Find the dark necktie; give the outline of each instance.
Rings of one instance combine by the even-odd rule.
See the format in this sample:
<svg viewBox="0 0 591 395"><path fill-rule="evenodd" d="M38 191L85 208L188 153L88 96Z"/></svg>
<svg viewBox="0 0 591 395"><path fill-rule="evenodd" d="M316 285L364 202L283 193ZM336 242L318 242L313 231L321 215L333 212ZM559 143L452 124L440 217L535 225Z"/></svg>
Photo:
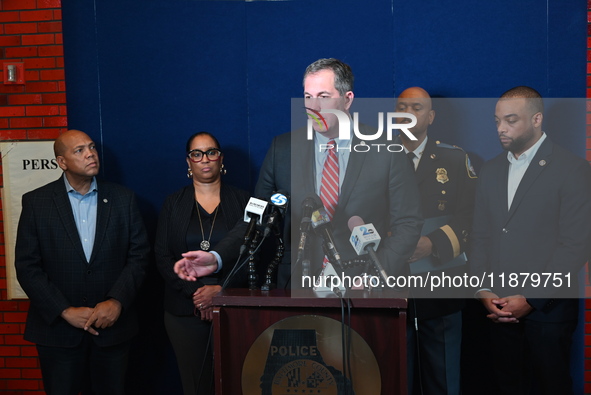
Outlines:
<svg viewBox="0 0 591 395"><path fill-rule="evenodd" d="M411 151L409 151L406 155L413 170L415 170L414 158L416 158L417 157L415 153Z"/></svg>

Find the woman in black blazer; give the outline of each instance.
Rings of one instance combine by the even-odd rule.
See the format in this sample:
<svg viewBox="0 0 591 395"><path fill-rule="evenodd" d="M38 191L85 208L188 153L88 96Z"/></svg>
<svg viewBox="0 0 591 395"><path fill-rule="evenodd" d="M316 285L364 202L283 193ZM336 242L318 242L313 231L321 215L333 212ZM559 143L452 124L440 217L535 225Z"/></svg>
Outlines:
<svg viewBox="0 0 591 395"><path fill-rule="evenodd" d="M160 213L155 248L157 266L165 281L165 326L176 355L185 395L202 394L213 394L213 361L210 334L212 314L211 300L213 296L221 290L222 279L220 274L213 274L193 282L181 280L173 271L174 264L184 252L196 250L211 250L242 217L250 195L246 192L221 182L221 175L225 173L223 162L223 155L216 137L206 132L200 132L190 136L186 147L188 168L187 175L193 182L168 196Z"/></svg>

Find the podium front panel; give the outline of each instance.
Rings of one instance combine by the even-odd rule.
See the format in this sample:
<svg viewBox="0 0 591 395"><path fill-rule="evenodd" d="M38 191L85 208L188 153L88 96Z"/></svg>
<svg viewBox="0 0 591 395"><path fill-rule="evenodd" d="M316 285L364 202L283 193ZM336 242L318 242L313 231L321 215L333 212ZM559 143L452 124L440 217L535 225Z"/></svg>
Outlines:
<svg viewBox="0 0 591 395"><path fill-rule="evenodd" d="M407 301L403 293L381 298L370 297L359 290L351 299L341 299L334 297L319 298L315 296L292 298L289 291L277 290L266 292L241 289L229 289L214 297L214 353L216 394L236 395L331 394L406 394L406 311ZM344 348L350 352L343 357L343 334L345 339ZM344 328L342 322L343 304L345 313ZM350 355L350 362L346 361L346 355Z"/></svg>

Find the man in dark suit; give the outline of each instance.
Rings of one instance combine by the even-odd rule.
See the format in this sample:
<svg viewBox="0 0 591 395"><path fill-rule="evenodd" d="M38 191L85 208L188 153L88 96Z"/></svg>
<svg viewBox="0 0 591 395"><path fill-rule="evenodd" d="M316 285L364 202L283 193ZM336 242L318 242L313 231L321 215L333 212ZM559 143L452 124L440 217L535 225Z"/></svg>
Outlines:
<svg viewBox="0 0 591 395"><path fill-rule="evenodd" d="M134 300L144 277L150 247L142 219L132 192L121 186L96 179L99 169L99 160L95 144L87 134L77 130L70 130L61 135L53 144L58 165L64 172L63 177L23 196L15 253L15 262L18 280L31 301L24 338L37 344L45 390L49 394L76 394L85 389L97 394L123 394L130 339L138 332Z"/></svg>
<svg viewBox="0 0 591 395"><path fill-rule="evenodd" d="M591 236L591 168L587 162L553 143L542 130L543 102L538 92L528 87L516 87L504 93L496 105L495 116L500 143L506 152L487 162L482 169L477 187L470 260L475 273L495 280L476 294L490 314L486 317L496 324L491 326L491 340L492 357L483 363L483 368L489 369L491 384L497 386L495 394L529 394L532 384L537 385L537 394L572 394L572 381L569 373L571 338L577 322L578 300L566 298L577 296L577 274L588 258ZM534 280L538 276L543 276L537 286ZM501 274L505 280L503 288L500 283ZM545 281L546 274L550 281Z"/></svg>
<svg viewBox="0 0 591 395"><path fill-rule="evenodd" d="M396 111L415 114L417 124L410 130L417 140L411 140L404 133L400 136L408 156L415 167L421 198L421 206L425 222L422 235L409 261L412 273L422 274L424 270L412 268L428 262L428 270L432 273L440 273L443 269L446 275L462 275L466 270L465 252L472 223L476 177L466 153L456 146L445 144L428 137L428 129L435 117L430 95L423 88L413 87L403 91L397 99ZM408 365L410 393L460 395L460 364L462 321L461 311L465 303L464 299L428 298L415 289L409 304L408 341Z"/></svg>
<svg viewBox="0 0 591 395"><path fill-rule="evenodd" d="M314 133L310 140L306 128L278 136L273 141L262 166L255 195L265 197L278 190L285 190L291 193L291 214L285 218L284 237L286 241L298 237L302 202L308 196L318 194L329 214L333 229L336 248L345 262L357 256L349 241L351 233L347 225L350 217L359 216L367 223L373 223L383 240L378 251L378 256L389 274L404 274L408 268L407 262L418 240L422 223L420 213L418 189L409 164L403 152L388 152L383 146L391 144L400 144L398 137L393 141L380 140L369 142L383 144L381 152L374 146L369 151L358 149L364 142L356 135L349 139L340 139L338 118L331 114L320 114L321 110L336 109L349 116L349 110L354 98L353 89L353 73L348 65L336 59L320 59L307 67L303 80L305 104L309 114L322 115L319 122L313 122ZM177 263L176 270L183 278L190 279L212 270L207 265L217 266L213 258L197 253L191 253ZM334 212L329 208L323 192L324 166L332 148L335 155L338 169L334 186L337 203L333 204ZM288 286L293 253L287 245L285 257L278 270L278 288ZM236 237L221 242L215 249L222 257L223 264L234 261ZM323 253L317 237L310 247L313 272L319 269L323 261ZM367 135L374 134L368 128L360 125L361 133Z"/></svg>

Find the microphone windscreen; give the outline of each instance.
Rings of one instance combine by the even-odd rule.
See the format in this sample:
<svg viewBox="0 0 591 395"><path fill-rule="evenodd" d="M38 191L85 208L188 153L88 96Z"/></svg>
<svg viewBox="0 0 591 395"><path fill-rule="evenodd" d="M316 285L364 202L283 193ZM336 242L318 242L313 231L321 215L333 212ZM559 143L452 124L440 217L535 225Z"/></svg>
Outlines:
<svg viewBox="0 0 591 395"><path fill-rule="evenodd" d="M307 209L316 210L322 207L323 208L324 207L322 202L320 198L317 194L311 194L304 199L302 203L302 207L303 209Z"/></svg>
<svg viewBox="0 0 591 395"><path fill-rule="evenodd" d="M364 222L362 218L358 216L352 216L349 220L348 222L348 226L351 232L354 228L358 226L364 225Z"/></svg>

